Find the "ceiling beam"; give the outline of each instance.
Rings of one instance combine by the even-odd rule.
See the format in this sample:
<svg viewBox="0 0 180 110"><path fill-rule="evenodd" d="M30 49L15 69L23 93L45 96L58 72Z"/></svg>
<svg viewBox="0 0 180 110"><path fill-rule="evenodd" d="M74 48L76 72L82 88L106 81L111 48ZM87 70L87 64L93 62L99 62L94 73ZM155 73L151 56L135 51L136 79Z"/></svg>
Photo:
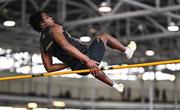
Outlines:
<svg viewBox="0 0 180 110"><path fill-rule="evenodd" d="M155 20L152 18L148 16L145 16L146 20L147 19L157 27L163 31L163 32L167 32L167 29L165 28L161 25Z"/></svg>
<svg viewBox="0 0 180 110"><path fill-rule="evenodd" d="M89 0L83 0L96 12L98 12L98 6L91 1Z"/></svg>
<svg viewBox="0 0 180 110"><path fill-rule="evenodd" d="M35 9L37 10L41 9L40 8L34 0L29 0L32 4Z"/></svg>
<svg viewBox="0 0 180 110"><path fill-rule="evenodd" d="M145 4L132 0L123 0L121 1L135 6L136 6L147 9L153 11L157 12L155 11L159 8L155 8L151 6ZM180 19L180 16L174 14L170 12L166 12L162 13L162 14L172 17L179 19Z"/></svg>
<svg viewBox="0 0 180 110"><path fill-rule="evenodd" d="M32 35L32 37L36 37L41 35L40 34L34 31L29 29L23 30L21 29L23 28L17 27L6 27L2 25L0 25L0 29L4 29L10 31L20 33L24 33Z"/></svg>
<svg viewBox="0 0 180 110"><path fill-rule="evenodd" d="M162 38L166 38L170 37L168 38L176 37L180 36L180 32L165 32L161 33L158 33L146 35L136 36L131 37L133 36L130 37L130 36L121 37L121 41L123 38L123 41L131 41L129 40L140 41L149 40Z"/></svg>
<svg viewBox="0 0 180 110"><path fill-rule="evenodd" d="M0 6L0 10L4 9L7 5L10 5L8 4L12 1L9 1Z"/></svg>
<svg viewBox="0 0 180 110"><path fill-rule="evenodd" d="M65 26L76 26L90 23L103 22L103 21L112 20L123 19L133 17L135 17L149 15L155 14L163 12L178 10L180 9L180 6L178 5L174 5L176 6L171 6L167 7L159 8L155 11L149 10L143 10L139 11L127 12L116 14L115 14L104 16L97 17L84 19L85 20L79 20L69 21L65 23Z"/></svg>
<svg viewBox="0 0 180 110"><path fill-rule="evenodd" d="M0 3L7 2L16 1L14 0L0 0Z"/></svg>

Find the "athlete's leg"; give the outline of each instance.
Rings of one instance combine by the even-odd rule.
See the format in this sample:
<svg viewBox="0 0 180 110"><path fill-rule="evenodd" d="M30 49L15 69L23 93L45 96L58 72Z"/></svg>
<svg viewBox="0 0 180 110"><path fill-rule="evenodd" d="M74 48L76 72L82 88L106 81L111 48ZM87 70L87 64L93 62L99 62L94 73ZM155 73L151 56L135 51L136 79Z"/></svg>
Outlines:
<svg viewBox="0 0 180 110"><path fill-rule="evenodd" d="M105 47L104 42L103 40L99 38L100 39L95 39L91 44L88 49L89 49L89 57L92 59L98 61L96 62L101 62L103 58L105 51ZM118 84L113 82L104 72L100 71L98 73L94 72L95 73L91 73L94 77L110 86L116 89L117 91L122 92L123 88L118 85Z"/></svg>
<svg viewBox="0 0 180 110"><path fill-rule="evenodd" d="M125 46L116 39L113 37L105 33L102 33L97 36L97 37L101 39L104 43L104 44L109 46L110 47L114 49L117 49L123 52L125 52L126 49Z"/></svg>
<svg viewBox="0 0 180 110"><path fill-rule="evenodd" d="M103 41L105 45L107 45L112 48L115 49L120 50L120 51L125 53L129 60L130 59L131 59L133 55L135 50L136 50L136 46L135 42L131 41L129 45L127 47L125 46L116 39L109 35L105 33L101 33L103 34L98 35L98 38L102 40Z"/></svg>
<svg viewBox="0 0 180 110"><path fill-rule="evenodd" d="M104 72L100 71L99 73L91 73L94 77L107 84L110 86L113 86L113 81L109 79L109 78Z"/></svg>
<svg viewBox="0 0 180 110"><path fill-rule="evenodd" d="M129 59L133 57L132 56L136 48L136 44L133 42L134 43L129 43L131 44L127 46L129 47L127 47L122 44L116 39L109 35L107 34L103 33L97 36L99 37L97 38L101 39L104 44L109 46L110 47L114 49L116 49L122 52L124 52ZM105 76L107 75L103 72L98 72L100 73L92 73L94 77L105 83L114 88L118 91L121 92L123 91L123 86L124 85L115 83L111 80L110 80L108 76ZM97 50L96 54L101 53L100 51L98 52ZM95 49L94 50L93 46L96 46L95 47L98 45L94 45L92 46L93 49L94 51ZM100 49L98 50L102 50L104 49Z"/></svg>
<svg viewBox="0 0 180 110"><path fill-rule="evenodd" d="M104 72L100 71L99 73L91 73L94 77L103 82L112 87L118 91L121 92L123 92L124 86L121 84L114 83L110 78L109 80L109 78Z"/></svg>

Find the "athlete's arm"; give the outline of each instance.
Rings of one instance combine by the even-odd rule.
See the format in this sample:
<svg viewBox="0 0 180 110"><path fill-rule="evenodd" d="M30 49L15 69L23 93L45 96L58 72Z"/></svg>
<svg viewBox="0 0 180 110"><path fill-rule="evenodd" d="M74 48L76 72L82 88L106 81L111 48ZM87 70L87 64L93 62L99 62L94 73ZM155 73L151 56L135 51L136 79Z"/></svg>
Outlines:
<svg viewBox="0 0 180 110"><path fill-rule="evenodd" d="M98 68L97 63L99 63L89 58L87 57L89 56L87 56L81 52L75 47L68 42L65 37L63 33L64 30L58 25L57 25L55 26L54 26L51 28L52 36L60 47L61 47L67 52L76 58L84 62L85 62L86 65L90 68Z"/></svg>
<svg viewBox="0 0 180 110"><path fill-rule="evenodd" d="M41 51L41 55L43 63L44 66L47 71L47 72L51 72L61 70L66 68L69 67L63 64L53 64L52 57L51 55L46 52L45 53L42 49Z"/></svg>
<svg viewBox="0 0 180 110"><path fill-rule="evenodd" d="M64 36L63 31L62 27L61 29L60 26L57 25L51 28L52 34L53 37L60 47L62 47L62 48L73 56L79 59L80 59L80 60L85 62L89 60L89 59L86 55L82 53L76 48L68 42Z"/></svg>

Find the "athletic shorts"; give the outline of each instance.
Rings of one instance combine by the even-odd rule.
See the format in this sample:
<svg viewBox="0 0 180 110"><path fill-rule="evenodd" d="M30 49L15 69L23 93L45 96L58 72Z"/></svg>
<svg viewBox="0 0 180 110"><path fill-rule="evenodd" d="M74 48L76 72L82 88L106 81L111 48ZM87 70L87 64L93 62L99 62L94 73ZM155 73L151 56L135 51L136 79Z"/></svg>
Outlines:
<svg viewBox="0 0 180 110"><path fill-rule="evenodd" d="M87 50L87 54L86 55L90 58L100 63L102 60L104 56L105 52L105 45L101 39L98 38L94 40L90 45ZM88 69L88 67L82 62L79 63L75 66L79 66L78 69ZM80 75L87 75L90 73L80 73Z"/></svg>
<svg viewBox="0 0 180 110"><path fill-rule="evenodd" d="M100 39L98 38L94 40L91 44L88 49L88 54L89 58L90 58L100 63L102 60L104 56L105 52L105 47L104 42Z"/></svg>

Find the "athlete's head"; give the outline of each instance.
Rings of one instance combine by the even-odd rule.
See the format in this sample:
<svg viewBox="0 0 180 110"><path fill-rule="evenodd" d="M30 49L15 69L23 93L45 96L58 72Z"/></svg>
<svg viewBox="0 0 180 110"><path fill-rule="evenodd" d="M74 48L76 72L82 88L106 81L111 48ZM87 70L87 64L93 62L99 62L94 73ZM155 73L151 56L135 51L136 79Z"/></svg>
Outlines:
<svg viewBox="0 0 180 110"><path fill-rule="evenodd" d="M53 24L54 26L54 19L53 21L52 17L48 16L46 12L44 11L38 11L34 13L30 16L29 22L31 26L32 26L35 31L41 32L43 28L52 26Z"/></svg>

